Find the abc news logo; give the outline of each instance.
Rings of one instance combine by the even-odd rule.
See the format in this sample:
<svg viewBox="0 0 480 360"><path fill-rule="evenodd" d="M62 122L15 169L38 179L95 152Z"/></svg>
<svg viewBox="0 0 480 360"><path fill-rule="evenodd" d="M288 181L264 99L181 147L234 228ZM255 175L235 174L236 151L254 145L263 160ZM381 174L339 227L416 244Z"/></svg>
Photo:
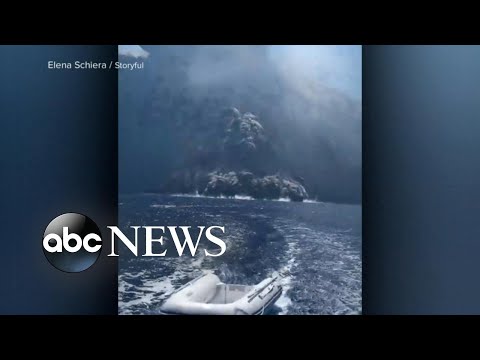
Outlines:
<svg viewBox="0 0 480 360"><path fill-rule="evenodd" d="M66 213L57 217L50 222L44 233L42 245L45 256L52 266L64 272L81 272L91 267L99 258L102 247L102 240L101 233L98 227L91 219L84 215L76 213ZM182 256L188 246L191 256L195 256L198 246L203 234L207 240L219 247L220 251L216 253L205 250L205 256L220 257L226 250L225 242L212 234L212 230L217 229L225 232L224 227L218 226L199 226L199 233L194 244L189 226L167 226L179 257ZM111 231L111 253L107 256L119 256L115 252L115 239L118 238L134 255L138 257L138 229L145 228L145 253L141 256L166 256L167 250L156 254L153 250L153 243L164 244L163 236L154 237L153 230L166 231L164 226L130 226L136 233L133 242L115 226L107 226ZM185 240L181 242L177 228L182 230Z"/></svg>
<svg viewBox="0 0 480 360"><path fill-rule="evenodd" d="M81 272L91 267L98 259L100 255L102 246L101 241L101 233L98 227L91 219L84 215L76 213L67 213L59 216L52 220L47 227L44 233L43 242L43 250L47 259L54 267L65 272Z"/></svg>

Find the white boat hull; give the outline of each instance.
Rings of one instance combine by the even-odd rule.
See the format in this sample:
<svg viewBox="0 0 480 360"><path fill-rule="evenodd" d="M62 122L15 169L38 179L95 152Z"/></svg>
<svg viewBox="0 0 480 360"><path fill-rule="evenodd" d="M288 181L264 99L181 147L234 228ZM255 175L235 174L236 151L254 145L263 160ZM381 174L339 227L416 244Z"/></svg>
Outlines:
<svg viewBox="0 0 480 360"><path fill-rule="evenodd" d="M277 301L282 292L282 288L278 283L275 278L267 278L257 285L253 286L226 284L222 283L216 275L212 274L207 274L190 282L183 286L170 296L163 304L160 309L162 314L177 315L261 315Z"/></svg>

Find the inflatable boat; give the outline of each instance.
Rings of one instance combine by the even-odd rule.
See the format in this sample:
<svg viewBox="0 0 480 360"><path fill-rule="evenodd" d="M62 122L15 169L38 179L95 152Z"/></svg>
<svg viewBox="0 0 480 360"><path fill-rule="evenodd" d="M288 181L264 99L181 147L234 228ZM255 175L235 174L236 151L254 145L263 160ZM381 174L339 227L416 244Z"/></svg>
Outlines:
<svg viewBox="0 0 480 360"><path fill-rule="evenodd" d="M276 277L267 278L255 286L230 284L226 284L221 282L218 276L211 273L199 277L184 285L173 293L161 306L160 313L168 315L263 315L278 299L282 292L282 288L278 282Z"/></svg>

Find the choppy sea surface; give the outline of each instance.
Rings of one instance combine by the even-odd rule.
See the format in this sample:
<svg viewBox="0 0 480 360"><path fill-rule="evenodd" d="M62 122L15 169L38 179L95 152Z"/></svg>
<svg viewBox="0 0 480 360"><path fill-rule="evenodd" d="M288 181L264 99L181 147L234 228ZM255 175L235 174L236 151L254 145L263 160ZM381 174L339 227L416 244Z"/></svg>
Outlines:
<svg viewBox="0 0 480 360"><path fill-rule="evenodd" d="M159 245L158 252L168 249L166 257L136 257L124 248L120 248L118 290L118 306L120 314L156 314L164 299L177 288L207 271L213 271L223 282L254 285L271 275L280 272L287 275L281 279L284 292L269 314L361 314L361 206L314 202L302 202L255 200L240 198L232 199L150 194L120 195L119 202L119 227L133 239L133 230L128 227L136 225L177 226L225 226L225 234L218 232L214 234L226 242L227 248L225 254L219 257L205 257L202 248L213 245L212 252L218 251L218 247L201 238L198 254L193 258L188 251L181 258L177 255L166 232L164 248ZM195 241L197 232L192 229L192 237Z"/></svg>

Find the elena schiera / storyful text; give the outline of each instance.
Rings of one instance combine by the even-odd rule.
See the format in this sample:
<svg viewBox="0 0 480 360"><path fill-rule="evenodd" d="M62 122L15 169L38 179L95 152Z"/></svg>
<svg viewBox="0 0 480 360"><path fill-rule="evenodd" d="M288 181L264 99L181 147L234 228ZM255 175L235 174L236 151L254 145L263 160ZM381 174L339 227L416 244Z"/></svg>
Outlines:
<svg viewBox="0 0 480 360"><path fill-rule="evenodd" d="M118 61L113 61L108 62L79 61L71 62L64 62L48 61L48 69L57 70L99 70L118 69L135 70L144 68L144 62L131 62L125 63Z"/></svg>

